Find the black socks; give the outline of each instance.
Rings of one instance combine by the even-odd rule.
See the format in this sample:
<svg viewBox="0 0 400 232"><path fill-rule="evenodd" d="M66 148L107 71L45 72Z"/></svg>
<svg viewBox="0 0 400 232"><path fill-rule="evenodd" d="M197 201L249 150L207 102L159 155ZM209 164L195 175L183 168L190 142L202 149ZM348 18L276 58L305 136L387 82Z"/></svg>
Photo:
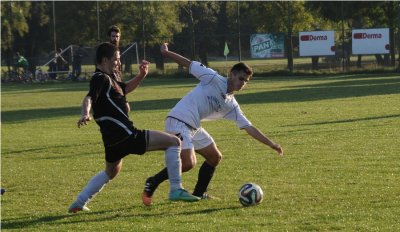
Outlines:
<svg viewBox="0 0 400 232"><path fill-rule="evenodd" d="M198 175L198 180L194 190L193 195L200 197L206 192L209 184L212 178L215 171L215 167L211 166L205 161L204 162L200 168ZM155 186L157 186L164 181L168 179L168 173L167 168L165 168L151 178Z"/></svg>
<svg viewBox="0 0 400 232"><path fill-rule="evenodd" d="M203 195L207 190L207 188L213 176L215 169L215 167L211 166L210 166L205 160L199 171L197 185L196 183L195 189L193 193L193 195L200 197L204 196Z"/></svg>
<svg viewBox="0 0 400 232"><path fill-rule="evenodd" d="M165 168L162 170L154 176L153 177L152 179L155 185L156 183L157 187L159 184L168 179L168 172L167 168Z"/></svg>

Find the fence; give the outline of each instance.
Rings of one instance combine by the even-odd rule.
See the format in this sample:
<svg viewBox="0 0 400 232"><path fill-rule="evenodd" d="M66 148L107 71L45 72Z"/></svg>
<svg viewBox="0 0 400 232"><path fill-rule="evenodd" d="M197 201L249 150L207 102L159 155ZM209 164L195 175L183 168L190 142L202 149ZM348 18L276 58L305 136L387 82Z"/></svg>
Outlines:
<svg viewBox="0 0 400 232"><path fill-rule="evenodd" d="M344 36L340 33L336 31L335 36L335 44L336 50L333 56L305 57L301 57L299 53L299 32L293 32L293 36L291 38L291 42L293 46L293 57L294 71L326 70L343 71L359 70L360 71L366 70L391 69L400 69L400 62L399 58L400 46L400 33L398 32L393 34L390 40L394 49L394 54L352 55L352 31L348 30L344 32ZM270 67L265 70L278 71L275 69L282 70L288 70L287 54L288 48L288 39L287 34L284 34L285 40L284 48L285 53L283 58L254 59L251 55L250 41L251 34L241 34L240 43L237 35L233 35L228 37L224 37L229 47L229 54L227 58L229 60L243 60L247 61L252 60L259 60L262 64ZM220 44L218 52L219 56L214 57L210 56L208 60L212 61L224 59L222 55L224 50L223 44Z"/></svg>
<svg viewBox="0 0 400 232"><path fill-rule="evenodd" d="M81 47L77 45L69 45L56 54L54 52L50 52L48 56L44 57L33 57L35 58L27 57L30 61L34 60L34 63L39 64L32 69L23 72L15 66L9 71L4 71L7 69L2 67L2 73L1 78L2 82L19 82L40 81L40 82L52 80L74 80L74 78L79 81L84 81L90 78L95 68L95 48L86 46ZM139 63L138 47L136 42L132 42L123 48L121 54L121 61L123 64L125 73L132 73L132 63ZM74 64L81 66L82 70L78 78L74 68Z"/></svg>
<svg viewBox="0 0 400 232"><path fill-rule="evenodd" d="M331 56L307 57L299 57L299 38L298 33L294 32L291 41L293 45L293 72L299 72L303 71L312 72L328 71L337 72L344 72L356 70L361 72L365 71L387 69L396 71L400 70L399 54L400 38L399 32L393 35L394 59L388 54L382 55L378 54L372 55L352 55L351 46L351 31L346 31L343 38L339 32L335 41L336 49L335 55ZM256 71L263 72L273 72L288 71L288 61L286 52L288 47L287 37L284 33L286 39L284 46L285 53L283 58L257 59L251 58L250 45L250 38L251 34L241 34L240 40L236 33L227 35L221 35L205 36L197 38L193 49L196 53L194 59L199 60L204 63L208 63L210 67L217 69L226 70L226 67L240 60L250 63ZM51 71L49 66L55 58L54 52L44 57L27 57L28 60L35 60L35 63L42 65L31 69L33 79L39 80L48 78L49 75L53 73L57 74L57 79L70 79L71 75L74 52L78 49L78 45L70 45L62 50L61 54L67 62L65 70L59 70ZM158 48L152 47L142 48L140 43L134 42L122 47L121 60L123 64L125 75L127 72L131 76L136 73L136 65L131 65L139 62L141 55L139 51L146 50L147 54L146 59L153 63L156 63L164 60L161 56ZM82 60L83 69L82 74L82 80L89 78L94 70L94 61L95 51L94 47L84 47L85 55ZM171 43L171 49L187 57L192 57L189 41L192 41L189 36L177 40L180 41L186 41L186 43ZM178 71L178 66L174 64L163 66L162 73L169 73ZM227 57L224 57L224 47L226 41L229 48L229 53ZM7 77L4 67L2 70L2 82ZM159 72L156 68L151 68L151 73L155 70ZM205 61L204 54L206 55Z"/></svg>

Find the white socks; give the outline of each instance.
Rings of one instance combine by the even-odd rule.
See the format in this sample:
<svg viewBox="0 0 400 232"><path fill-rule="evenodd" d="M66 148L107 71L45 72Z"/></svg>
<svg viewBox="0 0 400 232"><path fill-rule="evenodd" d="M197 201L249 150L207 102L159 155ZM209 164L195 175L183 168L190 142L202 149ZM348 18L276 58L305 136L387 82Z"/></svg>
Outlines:
<svg viewBox="0 0 400 232"><path fill-rule="evenodd" d="M91 179L87 185L81 192L78 196L77 199L78 203L82 205L83 206L87 204L96 194L102 190L104 186L108 183L110 179L106 173L105 171L101 171Z"/></svg>
<svg viewBox="0 0 400 232"><path fill-rule="evenodd" d="M181 167L180 150L180 146L172 146L165 150L165 160L168 172L168 175L170 183L170 192L183 188L181 181ZM83 206L87 204L95 195L103 189L103 187L111 180L108 176L105 171L101 171L92 178L86 186L77 197L77 201L79 205Z"/></svg>
<svg viewBox="0 0 400 232"><path fill-rule="evenodd" d="M183 188L181 181L181 166L180 151L180 147L178 146L171 146L165 150L165 159L168 172L168 174L170 185L170 192Z"/></svg>

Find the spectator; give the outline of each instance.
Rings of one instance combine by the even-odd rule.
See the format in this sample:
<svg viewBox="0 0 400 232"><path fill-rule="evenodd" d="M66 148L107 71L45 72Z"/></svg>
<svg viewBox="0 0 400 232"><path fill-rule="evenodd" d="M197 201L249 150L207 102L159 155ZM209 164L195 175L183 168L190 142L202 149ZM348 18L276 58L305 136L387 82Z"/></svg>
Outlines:
<svg viewBox="0 0 400 232"><path fill-rule="evenodd" d="M59 71L67 71L68 69L68 63L61 53L62 53L62 49L61 48L57 48L56 53L55 52L53 60L48 64L49 68L49 77L54 80L57 79Z"/></svg>
<svg viewBox="0 0 400 232"><path fill-rule="evenodd" d="M16 53L17 59L16 63L15 65L17 69L20 68L22 68L24 72L26 72L28 68L29 64L28 60L24 57L18 52Z"/></svg>
<svg viewBox="0 0 400 232"><path fill-rule="evenodd" d="M62 53L62 49L60 48L57 50L56 57L57 71L68 71L68 63L61 53Z"/></svg>
<svg viewBox="0 0 400 232"><path fill-rule="evenodd" d="M81 66L83 57L87 56L86 55L86 51L85 53L82 43L78 48L73 54L73 62L72 79L73 81L77 81L78 80L81 73Z"/></svg>
<svg viewBox="0 0 400 232"><path fill-rule="evenodd" d="M107 34L109 38L110 43L111 43L118 47L119 49L119 42L121 38L121 31L118 26L114 25L113 25L109 27ZM122 65L120 60L118 60L118 63L116 67L113 71L113 74L117 81L122 81ZM126 105L127 112L130 112L130 106L128 101L127 100Z"/></svg>
<svg viewBox="0 0 400 232"><path fill-rule="evenodd" d="M30 75L28 68L29 67L29 63L27 59L21 55L20 54L19 52L16 53L17 59L15 65L15 70L16 76L19 80L20 81L26 81L31 78ZM22 68L22 72L20 72L20 68Z"/></svg>
<svg viewBox="0 0 400 232"><path fill-rule="evenodd" d="M118 26L114 25L113 25L109 27L107 34L110 39L110 42L116 46L119 47L119 43L121 36L121 31Z"/></svg>
<svg viewBox="0 0 400 232"><path fill-rule="evenodd" d="M121 38L121 31L118 26L114 25L113 25L109 27L107 34L109 38L110 43L111 43L118 47L119 49L119 42ZM117 80L121 81L122 79L122 65L120 61L114 71L114 75L116 75L117 79Z"/></svg>
<svg viewBox="0 0 400 232"><path fill-rule="evenodd" d="M49 68L49 75L50 79L55 79L53 80L57 79L57 63L55 59L54 59L48 64Z"/></svg>

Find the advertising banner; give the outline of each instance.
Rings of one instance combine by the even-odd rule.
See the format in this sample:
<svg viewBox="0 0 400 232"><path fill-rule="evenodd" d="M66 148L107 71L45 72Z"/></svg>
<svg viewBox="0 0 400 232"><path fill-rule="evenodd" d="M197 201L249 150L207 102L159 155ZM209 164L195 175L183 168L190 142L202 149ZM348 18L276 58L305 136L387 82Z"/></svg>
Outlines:
<svg viewBox="0 0 400 232"><path fill-rule="evenodd" d="M252 34L250 38L250 42L251 56L253 58L282 58L285 56L284 53L284 34L280 33L278 34Z"/></svg>
<svg viewBox="0 0 400 232"><path fill-rule="evenodd" d="M352 54L385 54L389 53L390 46L389 43L389 28L380 28L378 29L357 29L352 31Z"/></svg>
<svg viewBox="0 0 400 232"><path fill-rule="evenodd" d="M335 55L335 42L334 31L310 31L306 32L299 32L299 56L324 56Z"/></svg>

